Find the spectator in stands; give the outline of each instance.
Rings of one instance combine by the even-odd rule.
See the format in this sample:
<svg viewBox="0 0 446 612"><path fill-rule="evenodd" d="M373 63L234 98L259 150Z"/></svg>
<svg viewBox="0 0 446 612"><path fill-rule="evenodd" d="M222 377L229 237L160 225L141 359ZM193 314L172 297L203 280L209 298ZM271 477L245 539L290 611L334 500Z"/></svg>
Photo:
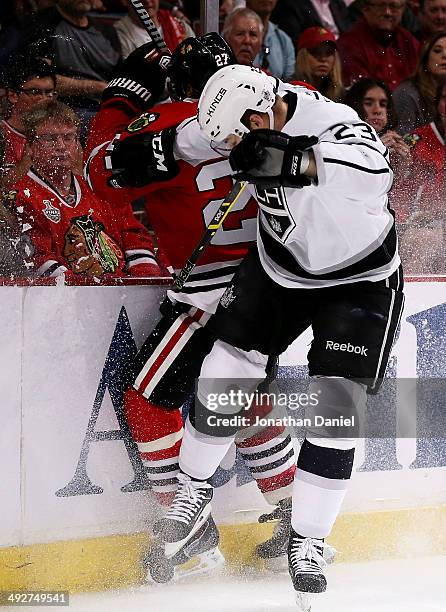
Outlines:
<svg viewBox="0 0 446 612"><path fill-rule="evenodd" d="M419 31L420 27L418 16L419 0L406 0L406 3L401 20L401 26L415 35ZM362 15L362 10L367 0L355 0L349 4L349 13L353 22L357 22Z"/></svg>
<svg viewBox="0 0 446 612"><path fill-rule="evenodd" d="M27 276L26 260L31 254L27 239L23 237L16 213L15 200L15 192L7 190L4 186L2 180L4 169L4 165L6 145L2 128L0 126L0 276Z"/></svg>
<svg viewBox="0 0 446 612"><path fill-rule="evenodd" d="M55 72L53 67L43 60L26 56L15 56L5 74L6 95L9 107L7 117L1 121L5 142L3 184L6 185L14 183L25 175L31 164L30 158L26 151L26 138L24 132L23 113L49 100L55 96Z"/></svg>
<svg viewBox="0 0 446 612"><path fill-rule="evenodd" d="M83 130L86 131L89 121L99 105L102 92L105 88L120 57L120 46L116 31L112 26L97 22L93 23L87 14L92 8L92 0L57 0L56 6L44 10L31 18L26 31L26 40L33 54L48 59L55 65L57 74L57 91L62 100L76 110L81 118Z"/></svg>
<svg viewBox="0 0 446 612"><path fill-rule="evenodd" d="M342 102L345 92L342 81L341 63L336 46L336 39L333 32L317 26L306 29L300 36L297 45L298 50L294 75L294 79L311 84L322 94L333 101Z"/></svg>
<svg viewBox="0 0 446 612"><path fill-rule="evenodd" d="M159 8L159 0L141 0L142 4L147 11L157 27L160 31L170 51L173 51L179 43L187 37L194 36L194 33L190 25L174 16L167 10ZM132 6L130 0L124 0L123 4L129 8L128 14L114 24L116 30L120 41L122 52L122 57L125 58L134 50L152 39L151 38L144 27L142 27L140 20Z"/></svg>
<svg viewBox="0 0 446 612"><path fill-rule="evenodd" d="M259 53L255 59L254 64L266 70L272 75L286 81L292 77L295 66L295 51L293 43L290 37L276 25L270 21L271 14L278 0L247 0L246 4L248 8L257 13L260 17L263 23L263 39L261 48Z"/></svg>
<svg viewBox="0 0 446 612"><path fill-rule="evenodd" d="M446 218L445 195L445 142L446 120L446 83L438 85L436 100L436 114L432 122L418 128L405 138L411 146L413 164L404 189L395 194L395 211L401 227L400 250L406 274L446 273L445 245L445 226Z"/></svg>
<svg viewBox="0 0 446 612"><path fill-rule="evenodd" d="M438 84L446 78L446 31L436 35L423 47L417 67L413 76L403 81L393 94L393 99L399 120L398 131L403 136L420 126L431 122L436 112L435 99Z"/></svg>
<svg viewBox="0 0 446 612"><path fill-rule="evenodd" d="M134 217L130 204L123 203L119 210L112 210L107 203L95 196L82 178L73 172L79 149L78 131L79 121L75 113L67 106L59 102L52 102L35 108L25 115L25 131L33 165L25 177L16 184L16 202L24 234L30 236L34 248L33 261L37 276L55 277L64 274L66 279L95 278L106 275L121 276L126 273L134 275L152 275L159 270L154 259L150 234Z"/></svg>
<svg viewBox="0 0 446 612"><path fill-rule="evenodd" d="M420 25L419 29L415 33L420 42L425 43L433 36L439 33L446 31L446 0L420 0L420 3L418 17Z"/></svg>
<svg viewBox="0 0 446 612"><path fill-rule="evenodd" d="M406 0L366 0L362 12L362 17L350 30L339 37L338 48L342 59L344 80L345 84L349 85L359 79L367 76L383 80L389 87L393 91L403 79L413 73L417 63L420 47L419 43L414 36L400 25Z"/></svg>
<svg viewBox="0 0 446 612"><path fill-rule="evenodd" d="M276 7L271 16L272 21L288 34L295 43L300 35L305 29L315 26L320 26L330 30L334 33L336 37L341 33L349 29L353 23L344 0L278 0Z"/></svg>
<svg viewBox="0 0 446 612"><path fill-rule="evenodd" d="M348 91L344 102L353 108L363 120L373 127L389 150L391 162L395 173L394 184L405 181L411 164L410 149L403 139L395 130L397 119L392 100L392 95L387 85L382 81L371 78L364 78L356 82Z"/></svg>
<svg viewBox="0 0 446 612"><path fill-rule="evenodd" d="M264 29L262 21L257 13L247 8L242 8L234 11L227 16L225 20L222 34L225 39L232 49L238 63L249 66L253 64L254 60L259 53L262 43Z"/></svg>

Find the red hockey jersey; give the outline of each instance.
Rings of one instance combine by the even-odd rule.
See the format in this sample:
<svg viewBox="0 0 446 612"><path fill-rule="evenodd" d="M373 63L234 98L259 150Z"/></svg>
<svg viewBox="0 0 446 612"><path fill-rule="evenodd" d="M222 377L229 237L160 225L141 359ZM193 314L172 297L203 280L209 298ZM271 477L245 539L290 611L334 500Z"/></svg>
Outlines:
<svg viewBox="0 0 446 612"><path fill-rule="evenodd" d="M1 124L1 129L3 130L5 141L5 151L4 162L6 167L11 166L15 166L22 158L24 153L26 142L26 136L14 128L6 121L2 119Z"/></svg>
<svg viewBox="0 0 446 612"><path fill-rule="evenodd" d="M180 270L194 249L225 195L231 190L233 183L229 161L216 155L200 131L196 117L197 104L188 102L169 103L156 106L129 123L129 111L121 102L115 107L109 105L101 109L93 121L87 146L86 176L92 189L110 202L118 204L124 198L130 200L145 196L147 214L157 236L160 246L171 265L176 271ZM256 225L257 205L248 193L243 193L224 223L204 252L181 294L175 294L175 298L213 313L223 291L241 260L256 237ZM116 133L127 131L129 135L146 131L157 132L163 129L176 126L177 132L175 151L180 167L179 175L168 182L154 183L139 189L113 189L106 184L110 174L105 167L104 158L107 146Z"/></svg>
<svg viewBox="0 0 446 612"><path fill-rule="evenodd" d="M88 277L100 277L104 275L122 276L126 270L133 275L138 265L143 268L148 263L154 263L154 253L148 249L147 230L135 219L131 207L120 207L120 214L118 218L106 202L98 198L89 188L81 177L73 176L74 198L64 198L47 182L32 169L15 185L17 210L22 226L22 231L30 236L33 249L32 260L37 276L57 276L63 273L72 278L82 274Z"/></svg>
<svg viewBox="0 0 446 612"><path fill-rule="evenodd" d="M412 163L409 174L401 184L392 192L392 204L395 210L397 222L407 222L412 216L421 212L425 218L429 217L433 220L444 215L445 174L445 140L434 123L430 123L419 128L404 138L411 148Z"/></svg>

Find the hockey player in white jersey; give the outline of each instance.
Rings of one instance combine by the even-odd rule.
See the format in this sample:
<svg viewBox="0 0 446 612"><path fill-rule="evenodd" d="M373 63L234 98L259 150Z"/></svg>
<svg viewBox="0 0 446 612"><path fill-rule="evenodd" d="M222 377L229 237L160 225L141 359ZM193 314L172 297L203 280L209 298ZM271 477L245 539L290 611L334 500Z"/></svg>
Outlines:
<svg viewBox="0 0 446 612"><path fill-rule="evenodd" d="M252 353L279 354L310 325L314 336L308 356L310 378L309 392L318 394L318 413L330 417L356 413L366 401L366 394L378 392L403 307L403 282L393 215L386 198L393 179L387 151L375 132L349 107L329 101L318 93L283 83L247 66L224 67L210 78L200 99L198 119L202 130L216 148L233 147L229 159L238 179L248 181L259 206L257 246L244 259L209 325L218 339L202 367L195 406L186 425L180 459L183 482L165 518L156 525L158 533L168 542L183 537L204 518L211 495L207 482L217 468L235 434L236 426L215 426L215 409L210 410L209 397L235 379L240 388L240 371L251 372L252 380L261 380L264 374L249 358ZM292 528L288 551L289 571L298 596L325 591L323 548L341 507L353 466L356 430L333 430L310 427L299 453L293 491ZM236 409L243 411L243 402Z"/></svg>

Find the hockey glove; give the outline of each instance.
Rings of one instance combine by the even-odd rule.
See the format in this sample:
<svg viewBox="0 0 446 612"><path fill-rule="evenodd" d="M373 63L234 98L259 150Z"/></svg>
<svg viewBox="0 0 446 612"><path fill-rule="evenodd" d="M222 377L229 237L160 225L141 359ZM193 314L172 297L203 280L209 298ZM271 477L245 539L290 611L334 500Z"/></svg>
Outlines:
<svg viewBox="0 0 446 612"><path fill-rule="evenodd" d="M106 168L111 171L112 175L108 182L113 188L125 187L142 187L152 182L166 181L175 177L179 172L179 168L174 156L173 149L175 134L174 127L157 132L148 132L131 135L117 135L107 149L107 155L105 159Z"/></svg>
<svg viewBox="0 0 446 612"><path fill-rule="evenodd" d="M285 187L300 188L311 184L311 180L302 174L308 165L305 161L309 158L303 153L319 142L316 136L305 136L291 137L284 133L267 129L260 129L249 132L231 152L229 159L232 169L237 172L235 178L240 181L245 181L256 184L263 188Z"/></svg>
<svg viewBox="0 0 446 612"><path fill-rule="evenodd" d="M104 102L113 98L123 98L128 100L134 105L136 110L144 110L152 106L162 99L166 97L166 71L170 61L170 53L167 48L165 52L159 51L151 41L134 50L117 68L114 76L102 94L102 101Z"/></svg>

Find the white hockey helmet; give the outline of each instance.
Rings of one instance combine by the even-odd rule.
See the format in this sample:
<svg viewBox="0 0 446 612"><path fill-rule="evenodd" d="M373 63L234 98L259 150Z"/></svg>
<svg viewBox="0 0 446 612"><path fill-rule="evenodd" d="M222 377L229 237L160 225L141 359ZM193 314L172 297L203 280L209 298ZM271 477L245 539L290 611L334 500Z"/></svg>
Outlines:
<svg viewBox="0 0 446 612"><path fill-rule="evenodd" d="M270 128L273 129L273 117L272 108L275 102L278 83L276 79L267 75L259 69L242 65L232 65L222 68L210 77L200 97L198 107L198 119L201 129L210 140L223 141L231 134L241 137L250 130L241 121L244 114L248 109L268 114L270 118Z"/></svg>

